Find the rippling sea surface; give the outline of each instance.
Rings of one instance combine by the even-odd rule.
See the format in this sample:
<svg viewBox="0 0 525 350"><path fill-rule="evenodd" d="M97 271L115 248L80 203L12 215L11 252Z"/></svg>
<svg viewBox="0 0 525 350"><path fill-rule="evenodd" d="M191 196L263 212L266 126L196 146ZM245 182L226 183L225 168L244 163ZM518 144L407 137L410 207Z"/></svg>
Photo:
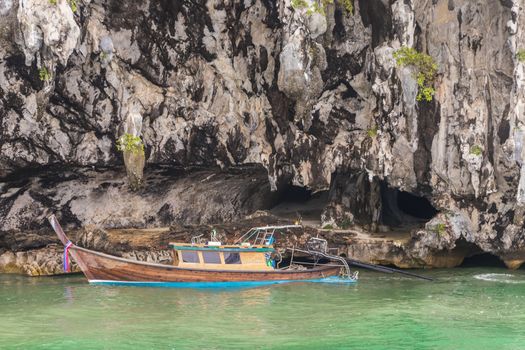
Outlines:
<svg viewBox="0 0 525 350"><path fill-rule="evenodd" d="M360 280L355 286L313 283L298 283L246 289L205 290L94 286L88 285L83 276L32 278L0 274L0 349L217 349L228 348L354 349L525 349L525 272L490 268L466 268L418 272L437 278L434 283L369 272L361 272Z"/></svg>

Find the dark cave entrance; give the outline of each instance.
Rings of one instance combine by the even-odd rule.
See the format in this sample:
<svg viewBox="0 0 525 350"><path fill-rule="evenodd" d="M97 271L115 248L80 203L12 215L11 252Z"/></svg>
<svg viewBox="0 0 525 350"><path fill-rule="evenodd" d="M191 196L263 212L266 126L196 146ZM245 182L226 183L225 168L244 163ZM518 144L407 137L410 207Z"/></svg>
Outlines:
<svg viewBox="0 0 525 350"><path fill-rule="evenodd" d="M439 212L426 197L400 190L389 186L387 182L376 177L370 178L369 174L362 171L356 172L335 172L332 176L332 181L329 195L330 205L325 212L329 214L334 213L336 218L341 220L341 210L351 214L355 223L362 226L371 231L386 232L397 228L403 231L408 231L429 221Z"/></svg>
<svg viewBox="0 0 525 350"><path fill-rule="evenodd" d="M497 256L490 253L479 253L465 258L462 263L459 267L490 267L507 268L504 262Z"/></svg>
<svg viewBox="0 0 525 350"><path fill-rule="evenodd" d="M405 213L413 217L421 219L427 221L433 218L438 212L431 204L427 199L423 197L419 197L408 192L398 191L397 199L397 203L400 210Z"/></svg>
<svg viewBox="0 0 525 350"><path fill-rule="evenodd" d="M476 244L467 241L462 237L456 241L456 246L453 251L465 256L462 263L457 267L463 267L467 268L474 267L489 267L506 268L505 264L498 256L484 251Z"/></svg>
<svg viewBox="0 0 525 350"><path fill-rule="evenodd" d="M291 185L293 184L287 184L280 189L278 198L272 207L270 211L273 215L280 217L296 221L297 219L311 221L319 221L322 212L328 201L328 191L314 192L306 187Z"/></svg>
<svg viewBox="0 0 525 350"><path fill-rule="evenodd" d="M361 225L383 225L393 229L410 229L417 226L421 226L433 218L439 212L430 202L427 198L412 193L389 187L386 181L375 179L369 180L367 173L348 173L334 174L330 191L324 191L314 192L309 188L288 183L280 186L276 199L270 211L275 216L295 220L300 219L318 224L324 210L334 203L338 204L353 214L355 222Z"/></svg>
<svg viewBox="0 0 525 350"><path fill-rule="evenodd" d="M439 212L430 202L427 198L419 196L409 192L402 191L389 187L385 182L381 181L380 187L381 197L381 208L380 223L386 225L393 227L400 227L400 226L424 223L430 220Z"/></svg>
<svg viewBox="0 0 525 350"><path fill-rule="evenodd" d="M312 198L312 191L305 187L295 186L290 184L283 189L279 197L278 203L284 202L299 203L306 202Z"/></svg>

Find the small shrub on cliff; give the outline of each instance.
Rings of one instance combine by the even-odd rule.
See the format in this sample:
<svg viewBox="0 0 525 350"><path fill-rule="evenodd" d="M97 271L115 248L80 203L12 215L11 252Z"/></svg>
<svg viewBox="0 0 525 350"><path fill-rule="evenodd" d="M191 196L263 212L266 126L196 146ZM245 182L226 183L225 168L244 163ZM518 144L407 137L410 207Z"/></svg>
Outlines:
<svg viewBox="0 0 525 350"><path fill-rule="evenodd" d="M352 14L353 12L353 0L340 0L341 5L346 9L347 13Z"/></svg>
<svg viewBox="0 0 525 350"><path fill-rule="evenodd" d="M418 90L417 100L420 101L424 100L427 101L432 101L435 92L433 85L437 71L437 65L431 56L419 52L414 49L415 48L403 47L393 53L397 66L412 66L416 68L416 78L419 89Z"/></svg>
<svg viewBox="0 0 525 350"><path fill-rule="evenodd" d="M77 0L67 0L68 3L73 12L76 12L78 8L78 5ZM48 0L51 5L57 5L58 0Z"/></svg>
<svg viewBox="0 0 525 350"><path fill-rule="evenodd" d="M520 49L516 54L516 57L519 62L525 63L525 51L524 49Z"/></svg>
<svg viewBox="0 0 525 350"><path fill-rule="evenodd" d="M478 145L474 145L470 147L470 154L476 155L477 156L481 156L482 154L482 148Z"/></svg>
<svg viewBox="0 0 525 350"><path fill-rule="evenodd" d="M334 0L315 0L311 3L307 0L291 0L291 4L292 8L297 9L307 9L306 14L311 15L314 13L318 13L326 16L326 10L327 6L334 3ZM339 2L345 9L349 14L353 14L353 0L338 0Z"/></svg>
<svg viewBox="0 0 525 350"><path fill-rule="evenodd" d="M78 7L77 0L67 0L70 7L73 12L77 12Z"/></svg>
<svg viewBox="0 0 525 350"><path fill-rule="evenodd" d="M39 71L39 79L44 82L51 80L51 75L47 68L44 66L45 67L40 67L38 71Z"/></svg>
<svg viewBox="0 0 525 350"><path fill-rule="evenodd" d="M371 138L375 138L377 135L378 129L376 125L373 126L369 129L367 131L367 135Z"/></svg>
<svg viewBox="0 0 525 350"><path fill-rule="evenodd" d="M127 133L124 134L124 135L120 137L117 141L117 149L122 152L126 151L134 153L140 153L144 154L144 145L140 137Z"/></svg>
<svg viewBox="0 0 525 350"><path fill-rule="evenodd" d="M291 6L295 9L300 9L305 8L309 6L308 2L305 0L292 0L291 2Z"/></svg>
<svg viewBox="0 0 525 350"><path fill-rule="evenodd" d="M443 223L438 223L433 227L433 231L439 236L441 237L445 232L446 230L446 225Z"/></svg>

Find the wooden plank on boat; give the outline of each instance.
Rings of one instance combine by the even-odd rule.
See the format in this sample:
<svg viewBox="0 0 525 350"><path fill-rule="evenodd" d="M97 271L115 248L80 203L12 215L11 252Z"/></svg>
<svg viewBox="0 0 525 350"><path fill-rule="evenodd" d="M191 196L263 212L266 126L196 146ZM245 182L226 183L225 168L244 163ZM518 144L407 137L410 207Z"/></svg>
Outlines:
<svg viewBox="0 0 525 350"><path fill-rule="evenodd" d="M74 251L86 269L84 272L90 280L136 281L184 282L206 281L210 282L245 281L286 280L303 280L323 278L339 274L340 266L328 266L298 271L286 270L270 270L266 271L256 270L218 270L176 267L171 265L154 264L124 259L78 247L72 247L70 250Z"/></svg>

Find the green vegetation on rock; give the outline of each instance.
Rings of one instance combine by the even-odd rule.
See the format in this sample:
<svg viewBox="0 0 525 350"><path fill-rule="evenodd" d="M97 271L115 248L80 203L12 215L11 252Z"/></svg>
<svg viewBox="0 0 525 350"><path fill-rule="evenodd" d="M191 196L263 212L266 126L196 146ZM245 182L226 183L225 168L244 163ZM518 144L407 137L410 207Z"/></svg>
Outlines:
<svg viewBox="0 0 525 350"><path fill-rule="evenodd" d="M77 12L78 7L77 0L67 0L69 5L73 12Z"/></svg>
<svg viewBox="0 0 525 350"><path fill-rule="evenodd" d="M517 58L519 62L525 63L525 49L520 49L516 54L516 58Z"/></svg>
<svg viewBox="0 0 525 350"><path fill-rule="evenodd" d="M292 8L297 9L306 9L307 15L311 15L315 13L320 13L318 14L326 15L326 10L327 6L334 3L334 0L315 0L310 3L308 0L291 0L291 4ZM340 4L344 7L347 13L352 14L353 12L353 0L338 0Z"/></svg>
<svg viewBox="0 0 525 350"><path fill-rule="evenodd" d="M328 225L324 225L322 228L322 229L327 230L333 230L333 226L330 224L326 224Z"/></svg>
<svg viewBox="0 0 525 350"><path fill-rule="evenodd" d="M144 154L144 145L140 137L127 133L124 134L124 135L120 137L117 141L117 148L118 150L123 152L125 151L135 153L140 153Z"/></svg>
<svg viewBox="0 0 525 350"><path fill-rule="evenodd" d="M347 13L353 14L353 0L340 0L341 5L346 9Z"/></svg>
<svg viewBox="0 0 525 350"><path fill-rule="evenodd" d="M443 223L438 223L433 227L433 231L439 236L441 236L445 233L446 229L446 225Z"/></svg>
<svg viewBox="0 0 525 350"><path fill-rule="evenodd" d="M417 98L418 101L432 101L435 92L433 85L437 71L437 65L431 56L419 52L414 49L415 48L403 47L395 51L393 55L397 65L401 67L404 66L413 66L416 70L415 76L419 88Z"/></svg>
<svg viewBox="0 0 525 350"><path fill-rule="evenodd" d="M373 126L369 129L367 130L367 134L370 138L374 138L378 135L377 134L378 129L376 125Z"/></svg>
<svg viewBox="0 0 525 350"><path fill-rule="evenodd" d="M483 151L482 148L478 145L474 145L470 147L470 154L476 155L477 156L481 156Z"/></svg>
<svg viewBox="0 0 525 350"><path fill-rule="evenodd" d="M299 9L308 7L308 2L305 0L292 0L291 2L291 6L295 9Z"/></svg>
<svg viewBox="0 0 525 350"><path fill-rule="evenodd" d="M108 57L108 55L105 51L101 51L99 55L101 61L106 61Z"/></svg>
<svg viewBox="0 0 525 350"><path fill-rule="evenodd" d="M78 6L78 0L67 0L68 3L73 12L77 12ZM51 5L57 5L58 1L59 0L48 0Z"/></svg>
<svg viewBox="0 0 525 350"><path fill-rule="evenodd" d="M51 80L51 75L47 68L44 66L42 67L40 67L38 71L39 71L39 79L44 82Z"/></svg>

